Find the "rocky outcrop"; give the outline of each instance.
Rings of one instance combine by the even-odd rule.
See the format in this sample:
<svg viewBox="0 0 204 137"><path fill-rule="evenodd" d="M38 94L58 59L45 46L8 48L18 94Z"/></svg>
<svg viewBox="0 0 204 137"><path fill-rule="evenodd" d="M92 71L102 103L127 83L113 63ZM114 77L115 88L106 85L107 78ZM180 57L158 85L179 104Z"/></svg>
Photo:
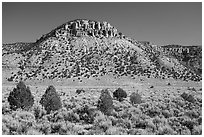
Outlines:
<svg viewBox="0 0 204 137"><path fill-rule="evenodd" d="M37 42L40 42L52 36L59 38L60 37L75 37L86 36L90 36L98 38L107 37L121 37L122 33L120 33L120 36L116 28L112 26L107 22L100 22L91 20L83 19L79 19L71 21L70 21L58 27L54 30L47 34L42 36Z"/></svg>

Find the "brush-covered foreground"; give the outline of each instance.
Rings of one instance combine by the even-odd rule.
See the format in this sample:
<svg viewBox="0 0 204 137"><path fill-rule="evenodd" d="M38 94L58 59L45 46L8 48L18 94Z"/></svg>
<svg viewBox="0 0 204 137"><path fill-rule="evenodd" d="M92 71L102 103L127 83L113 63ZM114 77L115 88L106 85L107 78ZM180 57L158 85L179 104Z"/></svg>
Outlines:
<svg viewBox="0 0 204 137"><path fill-rule="evenodd" d="M55 134L88 135L96 134L101 135L105 134L112 135L125 135L129 134L134 135L146 134L151 135L169 134L178 135L178 134L187 135L194 134L192 135L202 134L202 88L198 86L180 82L170 83L164 83L163 85L142 83L136 83L135 86L126 85L116 86L96 86L92 87L82 86L55 86L56 90L60 96L62 103L62 109L47 114L44 108L39 103L42 96L47 88L47 86L31 85L30 89L34 97L34 106L28 110L17 109L16 111L12 111L7 100L9 94L16 85L3 85L2 112L2 134L8 134L12 135L21 134ZM101 93L101 90L108 88L111 95L113 98L113 92L120 87L127 92L127 98L120 102L114 98L113 103L114 107L111 115L104 115L97 107L97 103ZM138 92L141 96L142 103L138 104L132 104L130 101L130 95L134 92ZM191 101L181 95L185 92L188 95L192 95L194 101ZM84 89L85 92L76 92L77 89Z"/></svg>

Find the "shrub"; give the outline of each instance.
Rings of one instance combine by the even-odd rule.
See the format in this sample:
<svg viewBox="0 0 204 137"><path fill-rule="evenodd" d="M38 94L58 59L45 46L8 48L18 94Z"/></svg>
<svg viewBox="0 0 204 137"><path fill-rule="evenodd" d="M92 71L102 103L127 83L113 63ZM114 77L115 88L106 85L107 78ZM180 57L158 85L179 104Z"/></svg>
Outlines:
<svg viewBox="0 0 204 137"><path fill-rule="evenodd" d="M161 110L162 114L165 118L167 118L171 117L171 115L169 111L167 110Z"/></svg>
<svg viewBox="0 0 204 137"><path fill-rule="evenodd" d="M5 103L7 104L2 104L2 114L5 115L11 112L11 110L9 104Z"/></svg>
<svg viewBox="0 0 204 137"><path fill-rule="evenodd" d="M188 94L184 92L184 93L181 94L181 97L185 100L189 102L194 103L195 102L195 98L191 95Z"/></svg>
<svg viewBox="0 0 204 137"><path fill-rule="evenodd" d="M79 115L80 119L81 120L82 120L87 123L91 123L89 124L93 123L94 119L98 112L98 111L101 112L95 108L92 107L92 109L90 106L84 105L86 106L83 106L77 110L77 114Z"/></svg>
<svg viewBox="0 0 204 137"><path fill-rule="evenodd" d="M109 92L108 89L104 89L106 90L102 90L101 93L101 94L98 101L97 108L102 112L107 115L110 115L112 113L113 109L113 102L112 97L111 97Z"/></svg>
<svg viewBox="0 0 204 137"><path fill-rule="evenodd" d="M42 106L38 104L36 104L35 106L34 104L33 110L33 114L34 112L35 119L41 119L46 113L46 112Z"/></svg>
<svg viewBox="0 0 204 137"><path fill-rule="evenodd" d="M114 96L117 100L122 101L123 101L123 99L127 97L127 95L126 91L125 91L121 88L116 89L113 93L113 98Z"/></svg>
<svg viewBox="0 0 204 137"><path fill-rule="evenodd" d="M50 85L52 86L50 86L46 89L45 93L42 97L40 101L40 105L41 103L42 107L43 105L48 114L52 111L55 111L60 109L61 107L62 109L62 105L61 100L58 94L57 93L55 88L53 87L55 86Z"/></svg>
<svg viewBox="0 0 204 137"><path fill-rule="evenodd" d="M140 98L142 98L140 94L139 95L137 91L137 93L133 92L130 96L130 102L133 104L138 104L142 103L142 99Z"/></svg>
<svg viewBox="0 0 204 137"><path fill-rule="evenodd" d="M202 135L202 125L197 125L199 126L194 126L192 133L194 135Z"/></svg>
<svg viewBox="0 0 204 137"><path fill-rule="evenodd" d="M163 126L165 125L158 127L158 135L174 135L177 133L169 126L167 125Z"/></svg>
<svg viewBox="0 0 204 137"><path fill-rule="evenodd" d="M85 90L81 89L77 89L76 92L78 94L79 94L83 92L84 94Z"/></svg>
<svg viewBox="0 0 204 137"><path fill-rule="evenodd" d="M39 131L33 128L30 128L29 130L28 128L27 135L41 135L43 134Z"/></svg>
<svg viewBox="0 0 204 137"><path fill-rule="evenodd" d="M28 86L26 88L26 84L25 86L24 82L21 81L17 84L16 88L14 88L12 92L10 92L8 99L9 105L10 103L10 108L13 110L15 110L19 108L26 109L27 109L33 106L34 102L34 98Z"/></svg>
<svg viewBox="0 0 204 137"><path fill-rule="evenodd" d="M21 126L18 120L14 119L12 116L8 115L4 116L6 115L2 115L2 134L6 134L11 135L17 134L20 129Z"/></svg>
<svg viewBox="0 0 204 137"><path fill-rule="evenodd" d="M112 121L108 118L109 117L101 113L97 113L99 114L95 117L94 122L94 124L93 124L95 128L99 127L101 129L105 132L111 125L112 127Z"/></svg>
<svg viewBox="0 0 204 137"><path fill-rule="evenodd" d="M120 127L111 127L113 126L109 127L105 133L107 135L126 135L127 134L124 128Z"/></svg>

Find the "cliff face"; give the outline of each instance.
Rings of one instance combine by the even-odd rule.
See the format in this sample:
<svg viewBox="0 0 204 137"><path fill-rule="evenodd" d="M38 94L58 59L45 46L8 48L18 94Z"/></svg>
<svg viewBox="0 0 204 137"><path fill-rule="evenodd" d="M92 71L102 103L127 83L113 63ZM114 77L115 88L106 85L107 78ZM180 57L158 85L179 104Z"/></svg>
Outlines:
<svg viewBox="0 0 204 137"><path fill-rule="evenodd" d="M83 19L78 19L76 20L70 21L58 27L49 33L45 35L44 35L37 41L41 41L44 40L44 39L52 36L59 37L72 37L77 36L75 37L86 36L90 36L98 38L107 37L125 37L121 34L123 33L118 33L117 29L109 24L108 22L99 22L91 20Z"/></svg>

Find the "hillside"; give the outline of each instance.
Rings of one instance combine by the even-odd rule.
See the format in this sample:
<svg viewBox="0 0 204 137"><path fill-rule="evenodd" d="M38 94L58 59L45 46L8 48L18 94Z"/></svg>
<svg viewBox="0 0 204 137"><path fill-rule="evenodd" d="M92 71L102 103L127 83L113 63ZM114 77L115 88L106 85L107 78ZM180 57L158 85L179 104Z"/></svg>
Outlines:
<svg viewBox="0 0 204 137"><path fill-rule="evenodd" d="M76 77L80 82L82 78L99 77L105 75L112 75L116 77L129 76L134 79L137 76L145 76L149 78L171 78L185 80L201 81L201 70L193 67L195 65L190 62L195 62L193 58L188 59L194 52L190 55L184 53L180 54L176 51L171 52L163 52L169 49L168 46L160 47L147 42L140 42L125 36L114 27L106 22L99 22L91 20L81 19L77 19L63 24L50 32L44 35L34 43L25 43L3 44L3 58L2 60L4 68L12 68L12 71L6 77L8 81L30 80L61 79L61 80ZM202 57L200 53L197 62L198 63L197 67L200 69ZM197 51L200 52L201 48Z"/></svg>
<svg viewBox="0 0 204 137"><path fill-rule="evenodd" d="M180 61L179 62L188 68L194 71L196 74L201 75L202 75L202 46L189 46L173 45L165 45L167 46L162 46L163 50L166 56L176 57L175 58Z"/></svg>

